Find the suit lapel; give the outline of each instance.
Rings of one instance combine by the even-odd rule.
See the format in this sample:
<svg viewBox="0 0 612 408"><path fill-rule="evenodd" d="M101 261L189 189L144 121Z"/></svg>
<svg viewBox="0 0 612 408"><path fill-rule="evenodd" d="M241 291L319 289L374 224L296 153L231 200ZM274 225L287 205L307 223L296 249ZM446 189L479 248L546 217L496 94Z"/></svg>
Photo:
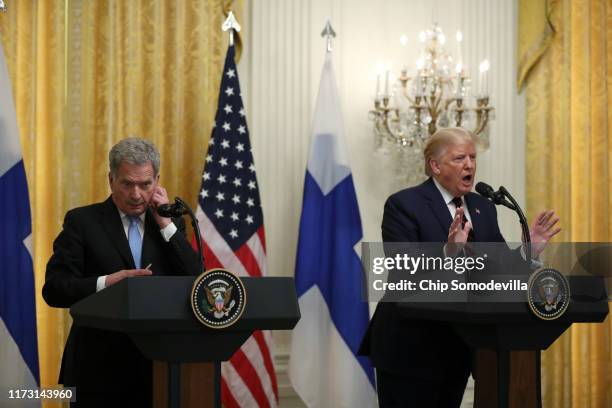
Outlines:
<svg viewBox="0 0 612 408"><path fill-rule="evenodd" d="M483 217L481 213L481 209L479 209L473 198L473 193L468 193L465 197L466 204L470 215L473 228L474 237L474 241L479 242L483 239L484 226L484 222Z"/></svg>
<svg viewBox="0 0 612 408"><path fill-rule="evenodd" d="M452 218L442 195L435 185L433 179L431 177L423 183L424 194L430 203L430 207L438 221L442 229L442 233L446 240L450 226L452 222Z"/></svg>
<svg viewBox="0 0 612 408"><path fill-rule="evenodd" d="M142 267L144 268L153 262L153 258L154 250L156 244L155 242L156 238L154 234L160 235L159 227L154 218L150 210L148 210L145 219L144 225L145 225L143 237L143 244L141 262ZM151 271L155 271L156 264L151 267Z"/></svg>
<svg viewBox="0 0 612 408"><path fill-rule="evenodd" d="M103 203L102 218L102 224L104 229L109 236L125 263L126 267L130 269L135 268L135 265L121 219L118 210L110 197Z"/></svg>

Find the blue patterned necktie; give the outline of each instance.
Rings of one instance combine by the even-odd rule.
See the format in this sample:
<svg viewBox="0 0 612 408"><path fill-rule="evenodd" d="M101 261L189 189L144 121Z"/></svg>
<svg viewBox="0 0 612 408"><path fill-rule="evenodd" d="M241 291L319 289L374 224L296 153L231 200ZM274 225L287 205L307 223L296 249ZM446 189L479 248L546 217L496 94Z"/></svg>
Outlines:
<svg viewBox="0 0 612 408"><path fill-rule="evenodd" d="M138 229L139 221L139 217L128 217L130 222L128 230L128 240L131 251L134 261L136 269L140 269L141 267L142 238Z"/></svg>

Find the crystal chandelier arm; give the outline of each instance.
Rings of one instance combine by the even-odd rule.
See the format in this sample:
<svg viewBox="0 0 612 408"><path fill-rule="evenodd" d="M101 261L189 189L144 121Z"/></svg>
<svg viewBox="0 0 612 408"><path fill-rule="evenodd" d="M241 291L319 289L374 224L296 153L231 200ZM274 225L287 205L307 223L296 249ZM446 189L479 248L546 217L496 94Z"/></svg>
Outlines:
<svg viewBox="0 0 612 408"><path fill-rule="evenodd" d="M445 103L444 110L448 112L455 112L455 117L454 126L458 127L462 127L463 123L463 115L466 110L463 105L463 98L459 97L452 97L447 99Z"/></svg>
<svg viewBox="0 0 612 408"><path fill-rule="evenodd" d="M477 119L476 122L476 126L472 133L475 135L480 135L486 128L488 124L490 112L493 108L488 106L488 97L484 97L477 100L477 106L475 109Z"/></svg>
<svg viewBox="0 0 612 408"><path fill-rule="evenodd" d="M375 110L369 112L374 122L374 129L377 134L390 140L402 142L405 138L403 133L401 130L395 131L389 122L400 122L399 109L389 107L389 98L384 96L382 106L379 100L375 102Z"/></svg>
<svg viewBox="0 0 612 408"><path fill-rule="evenodd" d="M395 122L399 122L399 109L388 109L385 114L383 124L384 124L384 128L387 134L393 139L397 141L403 139L403 134L401 131L395 132L391 127L389 123L391 121ZM390 116L391 111L395 114L395 118L391 118Z"/></svg>

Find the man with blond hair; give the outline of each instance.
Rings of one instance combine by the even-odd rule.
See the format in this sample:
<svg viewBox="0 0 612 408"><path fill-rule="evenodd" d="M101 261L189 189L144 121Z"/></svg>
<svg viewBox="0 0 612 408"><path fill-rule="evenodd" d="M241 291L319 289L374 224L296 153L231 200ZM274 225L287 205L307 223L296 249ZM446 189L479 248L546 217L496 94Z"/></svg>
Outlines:
<svg viewBox="0 0 612 408"><path fill-rule="evenodd" d="M445 250L458 247L469 241L488 242L504 242L497 220L496 208L489 200L471 191L475 182L477 154L473 136L463 128L447 128L439 130L430 137L424 149L425 172L429 178L420 185L402 190L390 196L385 203L382 227L383 242L437 242L445 244ZM438 322L417 320L402 320L396 303L382 301L378 305L363 342L361 351L370 357L377 372L377 390L380 407L459 407L471 369L470 350L448 324ZM531 240L540 244L537 249L542 250L546 242L561 229L554 226L559 219L552 211L543 211L531 228Z"/></svg>

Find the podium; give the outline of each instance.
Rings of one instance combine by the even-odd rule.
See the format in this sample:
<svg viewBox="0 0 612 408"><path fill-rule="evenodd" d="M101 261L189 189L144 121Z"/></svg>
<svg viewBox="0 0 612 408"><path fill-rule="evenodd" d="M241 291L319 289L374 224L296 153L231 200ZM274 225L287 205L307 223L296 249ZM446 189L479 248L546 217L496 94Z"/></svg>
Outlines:
<svg viewBox="0 0 612 408"><path fill-rule="evenodd" d="M473 373L475 380L475 395L474 408L541 407L540 351L547 348L573 323L602 322L608 314L607 297L602 285L601 292L593 294L591 289L587 295L582 289L586 286L592 289L593 285L585 285L580 280L570 279L571 299L568 309L560 318L550 321L541 320L531 312L527 303L399 303L402 318L447 322L471 348L477 351L473 357Z"/></svg>
<svg viewBox="0 0 612 408"><path fill-rule="evenodd" d="M247 293L246 307L239 321L225 329L210 329L199 322L192 312L190 298L195 276L150 276L125 279L74 304L70 310L75 325L125 333L134 343L144 356L150 359L168 363L168 394L170 407L180 407L180 376L182 363L212 362L215 368L214 385L207 390L215 395L215 405L220 407L220 362L229 360L234 353L251 335L255 330L292 330L300 317L293 277L241 278Z"/></svg>

